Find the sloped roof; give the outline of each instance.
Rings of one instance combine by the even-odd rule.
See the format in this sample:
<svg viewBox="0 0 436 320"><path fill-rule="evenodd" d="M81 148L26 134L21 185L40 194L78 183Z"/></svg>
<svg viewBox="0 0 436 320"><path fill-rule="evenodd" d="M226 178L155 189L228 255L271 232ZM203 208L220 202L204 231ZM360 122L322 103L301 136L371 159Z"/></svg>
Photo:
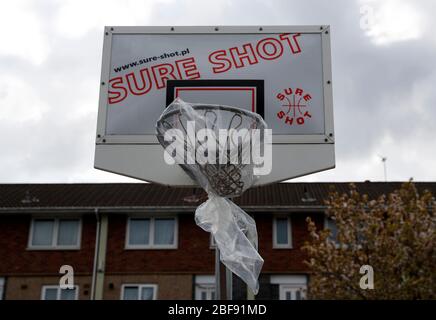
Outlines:
<svg viewBox="0 0 436 320"><path fill-rule="evenodd" d="M0 210L5 211L9 209L44 208L105 208L172 207L190 209L195 208L206 199L205 192L198 188L179 188L143 183L122 183L84 184L0 184ZM240 197L233 200L243 208L308 207L319 207L323 205L331 187L342 193L347 191L349 187L349 182L338 183L334 182L324 182L320 183L280 183L249 189ZM371 198L375 198L383 194L389 193L400 187L403 182L361 182L355 184L359 191L366 194ZM415 182L419 191L427 189L436 194L436 182Z"/></svg>

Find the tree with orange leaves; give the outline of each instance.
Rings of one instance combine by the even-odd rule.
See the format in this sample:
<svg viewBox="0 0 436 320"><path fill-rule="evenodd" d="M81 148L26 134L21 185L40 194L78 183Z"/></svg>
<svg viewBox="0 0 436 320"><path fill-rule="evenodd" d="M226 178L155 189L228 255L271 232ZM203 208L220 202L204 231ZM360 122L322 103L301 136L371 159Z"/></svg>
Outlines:
<svg viewBox="0 0 436 320"><path fill-rule="evenodd" d="M384 195L375 200L359 193L354 185L350 185L350 191L344 195L332 190L327 201L327 217L335 222L337 234L334 238L329 229L318 230L312 220L308 217L308 227L310 234L310 241L305 243L303 248L309 256L306 262L312 272L308 289L308 297L314 299L436 299L436 202L431 193L425 190L421 195L411 181L402 185L400 189L388 195ZM362 289L361 284L362 275L360 271L362 266L370 266L373 271L374 289Z"/></svg>

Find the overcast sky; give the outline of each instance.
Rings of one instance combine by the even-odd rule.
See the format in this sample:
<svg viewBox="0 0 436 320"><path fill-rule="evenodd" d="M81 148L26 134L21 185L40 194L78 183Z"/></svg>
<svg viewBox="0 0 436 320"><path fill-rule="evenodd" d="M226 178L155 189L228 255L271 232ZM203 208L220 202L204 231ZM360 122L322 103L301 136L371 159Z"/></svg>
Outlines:
<svg viewBox="0 0 436 320"><path fill-rule="evenodd" d="M383 166L379 156L387 156L388 180L405 180L412 177L417 181L436 180L436 50L435 21L436 5L435 0L336 0L309 0L301 1L279 0L213 0L141 0L105 1L79 0L2 0L0 4L0 26L2 35L0 45L0 183L53 182L126 182L135 180L93 169L94 148L104 25L331 25L336 151L337 167L332 170L303 177L297 181L344 181L383 180Z"/></svg>

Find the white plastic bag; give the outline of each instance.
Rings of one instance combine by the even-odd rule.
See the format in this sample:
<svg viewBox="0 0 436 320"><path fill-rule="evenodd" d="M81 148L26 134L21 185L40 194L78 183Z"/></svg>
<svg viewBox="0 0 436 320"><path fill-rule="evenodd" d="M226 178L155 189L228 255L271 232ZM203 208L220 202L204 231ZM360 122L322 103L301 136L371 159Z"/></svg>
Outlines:
<svg viewBox="0 0 436 320"><path fill-rule="evenodd" d="M257 294L259 288L258 279L264 261L258 252L258 239L255 221L244 211L230 200L213 194L209 193L209 199L198 207L195 214L195 220L198 225L206 231L211 232L220 251L220 259L227 268L237 275Z"/></svg>
<svg viewBox="0 0 436 320"><path fill-rule="evenodd" d="M254 173L254 162L244 160L252 143L261 143L260 139L255 141L250 134L255 129L261 130L266 129L266 122L257 114L233 107L187 103L178 98L164 110L156 125L157 137L160 143L166 149L166 160L170 156L208 193L209 199L198 207L195 214L195 222L207 232L211 232L220 251L220 259L227 268L237 275L257 294L259 288L258 279L264 261L258 252L258 236L254 219L232 202L229 198L239 196L247 189L252 186L258 177ZM223 132L227 132L227 137L222 139Z"/></svg>

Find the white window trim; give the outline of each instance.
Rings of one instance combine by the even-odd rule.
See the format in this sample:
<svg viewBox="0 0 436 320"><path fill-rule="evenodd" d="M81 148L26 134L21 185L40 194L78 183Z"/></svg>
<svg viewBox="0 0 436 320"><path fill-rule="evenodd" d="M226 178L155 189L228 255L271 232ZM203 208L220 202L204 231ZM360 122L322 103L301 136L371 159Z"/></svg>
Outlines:
<svg viewBox="0 0 436 320"><path fill-rule="evenodd" d="M157 300L158 285L156 284L152 284L134 283L125 283L127 284L122 284L121 289L120 300L124 300L124 293L125 287L138 287L138 293L139 295L142 289L143 288L153 288L153 296L152 300Z"/></svg>
<svg viewBox="0 0 436 320"><path fill-rule="evenodd" d="M291 217L287 216L274 216L273 221L273 248L276 249L291 249L293 248L292 229L292 224ZM283 219L286 218L288 223L287 222L288 228L288 243L286 244L278 244L276 234L277 236L277 219Z"/></svg>
<svg viewBox="0 0 436 320"><path fill-rule="evenodd" d="M195 278L195 284L211 284L215 285L215 280L216 282L215 275L196 275Z"/></svg>
<svg viewBox="0 0 436 320"><path fill-rule="evenodd" d="M27 250L80 250L81 246L82 228L82 217L65 217L61 218L57 217L33 217L31 221L31 226L30 226L28 243ZM77 244L73 245L56 245L59 227L59 220L79 220L78 235ZM52 238L52 245L44 246L33 245L32 242L33 238L34 224L35 220L54 220L54 228Z"/></svg>
<svg viewBox="0 0 436 320"><path fill-rule="evenodd" d="M126 228L125 249L128 250L133 250L162 249L178 249L178 231L179 227L178 222L178 217L173 215L171 216L129 216L126 224ZM150 219L149 241L149 245L135 245L129 244L130 232L130 223L131 219ZM154 220L157 219L170 219L168 218L175 219L174 230L174 244L161 244L157 245L153 243L154 239L154 231L155 227Z"/></svg>
<svg viewBox="0 0 436 320"><path fill-rule="evenodd" d="M56 300L62 300L60 299L61 295L61 290L60 286L56 285L43 285L41 289L41 300L45 300L45 293L47 289L57 289L57 296ZM79 287L78 285L74 285L75 292L75 296L74 300L78 300L79 292Z"/></svg>

